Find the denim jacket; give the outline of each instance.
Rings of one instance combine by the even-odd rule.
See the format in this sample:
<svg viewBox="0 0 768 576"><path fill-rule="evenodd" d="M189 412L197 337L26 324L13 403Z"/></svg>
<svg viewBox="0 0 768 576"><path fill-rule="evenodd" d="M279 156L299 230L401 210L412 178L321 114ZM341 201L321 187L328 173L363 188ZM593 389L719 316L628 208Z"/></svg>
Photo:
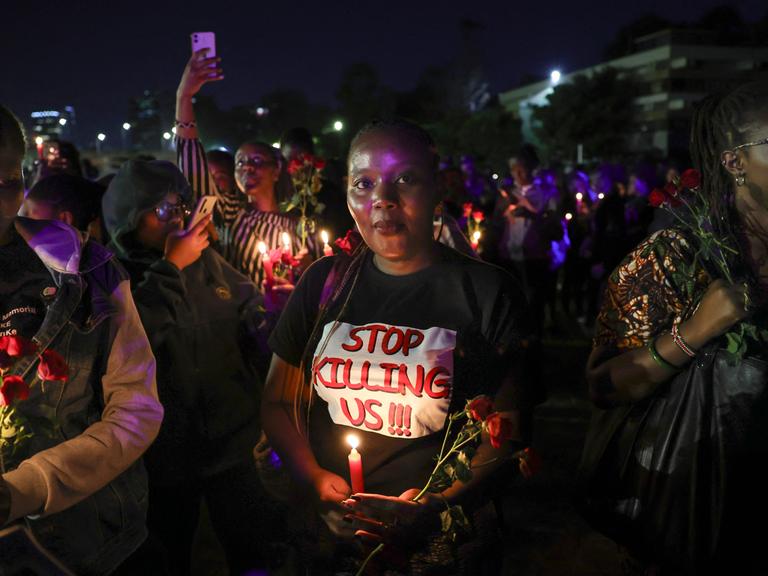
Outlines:
<svg viewBox="0 0 768 576"><path fill-rule="evenodd" d="M7 465L3 477L11 492L11 520L23 518L40 542L66 566L79 575L109 574L146 539L146 476L140 457L158 433L163 411L157 397L154 359L131 296L127 275L107 250L93 243L84 244L78 232L63 223L17 218L16 229L49 270L57 291L48 305L44 321L34 338L41 351L49 347L63 355L69 368L68 381L34 382L38 358L30 355L17 363L11 372L22 376L32 385L29 398L16 407L29 421L33 435ZM36 422L53 422L53 432L36 429Z"/></svg>

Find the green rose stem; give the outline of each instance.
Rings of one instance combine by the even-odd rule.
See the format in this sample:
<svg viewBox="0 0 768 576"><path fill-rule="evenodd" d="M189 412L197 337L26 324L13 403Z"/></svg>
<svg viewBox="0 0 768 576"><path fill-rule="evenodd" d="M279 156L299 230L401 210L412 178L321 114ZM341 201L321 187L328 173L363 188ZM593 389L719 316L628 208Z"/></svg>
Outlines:
<svg viewBox="0 0 768 576"><path fill-rule="evenodd" d="M446 454L445 449L452 425L455 420L462 417L466 417L466 412L462 412L455 416L449 417L449 421L438 458L426 484L423 488L411 501L416 502L428 491L434 479L435 475L438 471L453 454L478 437L482 433L482 428L474 432L463 440L461 431ZM361 576L372 559L382 551L384 547L384 543L380 543L370 552L357 572L355 576Z"/></svg>

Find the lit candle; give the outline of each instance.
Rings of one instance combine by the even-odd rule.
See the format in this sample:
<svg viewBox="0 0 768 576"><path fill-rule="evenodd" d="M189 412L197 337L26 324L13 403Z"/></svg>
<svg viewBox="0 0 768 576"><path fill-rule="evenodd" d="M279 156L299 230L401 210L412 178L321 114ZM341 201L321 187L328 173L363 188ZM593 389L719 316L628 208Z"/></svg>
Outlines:
<svg viewBox="0 0 768 576"><path fill-rule="evenodd" d="M350 473L350 481L353 494L358 493L362 493L364 490L363 471L361 455L356 449L359 444L359 441L357 437L353 435L348 435L347 441L351 448L348 458Z"/></svg>
<svg viewBox="0 0 768 576"><path fill-rule="evenodd" d="M471 244L473 249L477 249L481 237L481 233L479 230L475 230L472 235Z"/></svg>
<svg viewBox="0 0 768 576"><path fill-rule="evenodd" d="M292 250L291 239L290 235L286 232L282 232L281 237L282 244L283 248L283 252L288 255L292 255Z"/></svg>
<svg viewBox="0 0 768 576"><path fill-rule="evenodd" d="M321 238L324 244L323 248L323 252L324 256L333 256L333 251L329 244L329 233L325 230L321 230Z"/></svg>
<svg viewBox="0 0 768 576"><path fill-rule="evenodd" d="M36 146L37 150L38 158L41 159L43 158L43 146L44 140L41 136L37 136L35 139Z"/></svg>
<svg viewBox="0 0 768 576"><path fill-rule="evenodd" d="M262 264L265 274L265 283L268 289L274 284L273 265L268 253L266 245L263 241L259 241L257 245L258 250L261 254Z"/></svg>

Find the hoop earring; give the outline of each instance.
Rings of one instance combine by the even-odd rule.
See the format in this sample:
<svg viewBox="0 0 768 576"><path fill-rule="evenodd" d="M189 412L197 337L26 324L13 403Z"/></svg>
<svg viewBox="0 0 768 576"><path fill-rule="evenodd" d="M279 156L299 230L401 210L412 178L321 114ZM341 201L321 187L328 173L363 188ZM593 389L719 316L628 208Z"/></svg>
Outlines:
<svg viewBox="0 0 768 576"><path fill-rule="evenodd" d="M746 174L743 172L739 172L737 175L735 180L736 182L737 187L742 187L745 185L746 181Z"/></svg>

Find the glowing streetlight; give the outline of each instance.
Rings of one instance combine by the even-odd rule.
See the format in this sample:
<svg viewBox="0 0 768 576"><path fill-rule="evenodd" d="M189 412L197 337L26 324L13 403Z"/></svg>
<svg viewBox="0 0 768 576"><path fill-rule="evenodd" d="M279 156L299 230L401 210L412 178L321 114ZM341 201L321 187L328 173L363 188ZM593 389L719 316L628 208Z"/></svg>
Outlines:
<svg viewBox="0 0 768 576"><path fill-rule="evenodd" d="M103 133L98 133L97 136L97 140L100 142L104 142L106 138L106 135Z"/></svg>
<svg viewBox="0 0 768 576"><path fill-rule="evenodd" d="M344 127L343 121L337 120L333 123L333 129L338 132L342 131Z"/></svg>
<svg viewBox="0 0 768 576"><path fill-rule="evenodd" d="M59 121L58 121L61 126L65 126L67 123L67 119L65 118L60 118Z"/></svg>
<svg viewBox="0 0 768 576"><path fill-rule="evenodd" d="M601 200L605 198L605 194L601 192L601 193L598 194L598 199L600 199Z"/></svg>
<svg viewBox="0 0 768 576"><path fill-rule="evenodd" d="M171 130L172 134L176 136L177 130L176 126L173 126Z"/></svg>
<svg viewBox="0 0 768 576"><path fill-rule="evenodd" d="M498 180L499 179L499 175L497 173L493 173L492 175L492 179L494 180Z"/></svg>
<svg viewBox="0 0 768 576"><path fill-rule="evenodd" d="M124 122L122 125L123 130L125 130L127 131L131 129L131 124L127 122Z"/></svg>
<svg viewBox="0 0 768 576"><path fill-rule="evenodd" d="M171 133L167 132L164 132L162 136L165 141L170 140L172 136Z"/></svg>
<svg viewBox="0 0 768 576"><path fill-rule="evenodd" d="M557 85L559 82L561 78L561 72L556 69L551 71L550 76L550 80L553 85Z"/></svg>
<svg viewBox="0 0 768 576"><path fill-rule="evenodd" d="M280 145L279 142L273 142L272 145L272 147L276 149L280 149Z"/></svg>

